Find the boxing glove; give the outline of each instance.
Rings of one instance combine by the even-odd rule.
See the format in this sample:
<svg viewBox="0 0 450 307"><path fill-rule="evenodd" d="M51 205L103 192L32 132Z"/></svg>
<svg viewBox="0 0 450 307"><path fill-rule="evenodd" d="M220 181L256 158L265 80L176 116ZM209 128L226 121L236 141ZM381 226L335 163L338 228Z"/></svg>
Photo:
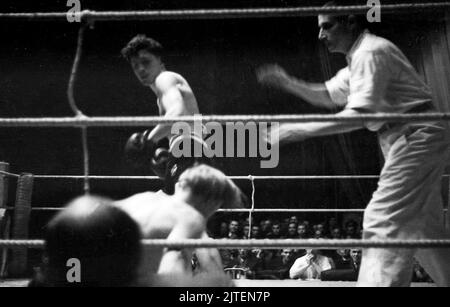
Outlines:
<svg viewBox="0 0 450 307"><path fill-rule="evenodd" d="M129 164L135 168L140 168L149 166L154 155L156 148L156 143L148 139L148 136L151 130L145 130L147 131L132 134L126 143L124 151L125 151L125 158L128 164Z"/></svg>
<svg viewBox="0 0 450 307"><path fill-rule="evenodd" d="M166 173L167 163L169 159L170 154L167 148L157 148L155 151L153 156L151 160L151 168L157 176L161 178L165 178Z"/></svg>

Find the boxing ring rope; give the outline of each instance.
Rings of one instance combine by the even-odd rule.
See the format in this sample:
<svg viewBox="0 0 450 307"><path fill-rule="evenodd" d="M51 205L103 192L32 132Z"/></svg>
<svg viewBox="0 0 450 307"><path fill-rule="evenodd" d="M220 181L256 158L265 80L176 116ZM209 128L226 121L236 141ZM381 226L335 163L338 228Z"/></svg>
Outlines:
<svg viewBox="0 0 450 307"><path fill-rule="evenodd" d="M248 178L250 180L252 189L251 196L251 208L248 210L245 210L241 212L246 212L248 211L249 215L249 223L248 238L251 238L252 220L252 215L255 209L255 178L251 175L249 175ZM231 212L229 211L224 211L227 209L220 209L221 211L219 212ZM233 209L228 209L231 210Z"/></svg>
<svg viewBox="0 0 450 307"><path fill-rule="evenodd" d="M75 100L74 93L74 89L78 74L78 70L80 62L83 49L84 34L85 30L88 25L87 23L83 23L80 28L78 33L77 46L76 52L71 72L67 90L67 94L68 100L70 107L76 118L82 118L86 117L78 107ZM83 153L84 182L83 190L87 195L90 190L89 179L88 181L89 169L89 155L88 144L87 127L82 126L81 129L81 137Z"/></svg>
<svg viewBox="0 0 450 307"><path fill-rule="evenodd" d="M142 240L143 245L148 247L189 248L205 248L238 249L242 248L279 249L287 248L306 249L312 248L317 249L340 249L344 248L348 249L361 248L402 248L406 249L419 248L450 248L450 240L389 240L385 241L367 240L352 240L346 239L342 240L316 239L276 239L248 240L212 239L187 239L178 241L161 239L152 239L150 240ZM21 247L40 249L45 247L45 240L0 240L0 247L14 248Z"/></svg>
<svg viewBox="0 0 450 307"><path fill-rule="evenodd" d="M315 176L311 175L303 176L255 176L251 175L253 180L331 180L335 179L344 180L375 179L379 179L380 175L337 175L323 176L319 175ZM94 180L160 180L160 178L156 176L117 176L95 175L91 175L87 178ZM84 179L86 176L78 175L34 175L34 179L64 179L68 180L70 179L75 180ZM234 180L248 180L250 176L227 176L227 178ZM18 177L21 175L0 171L0 174L9 175L13 177ZM450 178L450 175L443 175L444 178Z"/></svg>
<svg viewBox="0 0 450 307"><path fill-rule="evenodd" d="M301 7L279 8L258 8L236 9L206 9L162 10L132 11L101 11L103 12L85 10L72 15L78 17L83 21L89 22L98 21L125 21L148 20L182 20L205 19L271 18L292 17L298 17L315 16L319 14L330 14L334 13L343 14L359 14L366 13L373 6L363 5L351 5L353 6L323 7ZM450 8L450 2L440 2L436 3L417 3L395 4L387 4L378 6L383 14L397 14L417 12L422 12L425 10L444 10ZM11 20L25 20L29 21L38 20L44 21L67 20L68 13L64 12L37 12L35 13L0 13L0 19Z"/></svg>
<svg viewBox="0 0 450 307"><path fill-rule="evenodd" d="M352 175L316 176L257 176L251 175L247 176L226 176L233 180L250 180L252 186L251 199L251 209L220 209L216 212L237 213L273 213L277 212L292 213L363 213L365 209L318 209L320 208L298 209L275 208L261 209L255 208L255 195L256 191L255 184L255 180L348 180L371 179L378 179L380 175ZM96 176L90 175L87 179L106 180L160 180L160 178L156 176ZM33 175L34 179L70 179L74 180L81 179L85 179L85 176L67 175ZM64 208L59 207L33 207L31 211L59 211ZM0 174L16 178L20 177L21 175L9 172L0 171ZM450 178L450 175L443 175L442 178ZM9 210L13 210L15 207L5 207ZM448 209L443 209L444 213L448 211ZM252 219L250 215L248 219Z"/></svg>
<svg viewBox="0 0 450 307"><path fill-rule="evenodd" d="M194 122L203 121L219 123L226 123L231 121L244 122L286 122L290 123L303 122L310 122L314 121L318 122L343 121L347 122L384 121L409 122L414 121L445 120L450 120L450 113L408 114L368 114L347 116L337 115L249 115L209 116L182 116L170 118L150 117L88 117L77 113L77 116L70 118L0 118L0 127L80 127L82 131L83 163L84 175L84 190L85 194L89 193L89 156L87 136L87 127L133 126L150 126L160 124L167 124L179 122ZM79 58L79 53L77 52L72 73L76 73L76 69ZM70 98L70 90L74 87L69 85L68 94ZM71 78L70 83L72 85L75 79ZM79 39L79 44L82 40L83 39ZM78 112L76 107L74 111Z"/></svg>
<svg viewBox="0 0 450 307"><path fill-rule="evenodd" d="M225 124L231 122L277 123L296 123L319 122L364 122L368 121L387 122L423 122L443 120L450 121L450 112L444 113L435 112L437 113L412 113L408 114L386 113L351 115L316 114L276 115L214 115L166 117L162 118L158 116L132 117L58 117L36 118L0 118L0 127L38 127L42 128L49 127L53 128L58 127L115 127L119 126L128 127L143 127L152 126L160 124L173 124L178 122L193 123L204 122L218 124Z"/></svg>

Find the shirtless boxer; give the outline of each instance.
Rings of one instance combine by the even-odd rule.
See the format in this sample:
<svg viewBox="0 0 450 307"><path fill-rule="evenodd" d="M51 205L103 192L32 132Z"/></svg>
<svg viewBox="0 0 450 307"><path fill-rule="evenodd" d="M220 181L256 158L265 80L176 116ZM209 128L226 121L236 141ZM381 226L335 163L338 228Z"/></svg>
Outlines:
<svg viewBox="0 0 450 307"><path fill-rule="evenodd" d="M237 186L221 172L207 165L197 165L185 171L180 177L175 187L175 195L168 195L162 192L144 192L116 202L115 205L129 214L139 224L144 239L160 239L177 240L206 238L206 222L220 208L230 208L241 207L243 195ZM191 265L192 249L166 250L160 248L146 247L144 251L140 271L140 282L146 284L161 283L161 275L180 276L170 280L171 286L175 280L183 284L179 277L186 276L189 280L193 275ZM217 249L197 249L196 254L200 264L200 277L216 278L224 280L226 286L229 281L223 274L223 267ZM155 278L155 273L159 273L159 277Z"/></svg>
<svg viewBox="0 0 450 307"><path fill-rule="evenodd" d="M157 97L157 103L160 116L169 117L196 115L200 113L194 93L186 80L180 74L166 70L163 60L163 48L160 43L143 35L136 35L122 50L122 55L129 61L136 76L143 85L150 88ZM128 162L138 168L151 167L157 175L165 180L164 191L169 194L173 193L174 185L181 173L196 162L206 162L193 154L177 158L170 154L169 147L180 141L180 138L188 137L190 142L199 142L201 146L205 146L202 135L195 135L194 127L191 128L193 135L178 135L171 132L172 125L160 124L153 129L134 134L130 137L125 147L125 152Z"/></svg>

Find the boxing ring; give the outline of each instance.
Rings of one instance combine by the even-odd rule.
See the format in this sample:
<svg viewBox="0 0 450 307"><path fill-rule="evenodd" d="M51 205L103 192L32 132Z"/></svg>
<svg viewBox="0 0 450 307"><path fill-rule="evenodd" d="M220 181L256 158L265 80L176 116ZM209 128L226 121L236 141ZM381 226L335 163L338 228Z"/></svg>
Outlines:
<svg viewBox="0 0 450 307"><path fill-rule="evenodd" d="M77 48L67 90L67 98L74 115L73 117L15 118L0 118L0 127L16 128L20 127L75 128L80 129L83 152L83 174L74 176L68 175L44 175L25 173L18 174L9 171L8 163L0 163L0 246L2 253L2 261L0 269L0 286L22 286L23 281L13 281L9 283L1 280L8 268L10 276L20 276L26 270L28 249L43 249L44 240L28 240L28 225L32 211L58 211L62 209L58 207L33 207L31 202L34 180L83 180L83 189L86 194L90 193L90 180L160 180L155 176L95 176L90 174L89 167L88 129L94 127L147 127L159 124L172 124L178 122L194 122L199 120L199 116L188 116L164 118L154 116L138 117L88 117L78 108L74 98L74 89L83 48L84 33L96 22L107 21L140 20L172 20L293 17L312 16L322 13L366 13L368 6L349 6L347 7L325 7L233 9L189 10L106 12L84 11L76 14L81 20L77 41ZM306 239L260 240L252 239L249 232L249 240L186 240L178 242L163 240L143 240L143 244L147 246L181 248L191 247L195 248L204 247L227 249L248 248L275 249L288 248L304 249L309 248L331 249L346 248L450 248L450 240L391 240L387 241ZM268 122L289 123L341 121L346 122L376 121L391 122L423 122L435 120L450 121L450 113L404 114L367 114L355 116L315 115L253 115L201 116L203 122L217 122L221 124L229 122ZM255 213L363 213L364 209L289 209L279 208L271 209L257 208L255 201L255 180L376 180L380 176L228 176L234 180L248 181L252 184L251 207L247 209L221 209L217 212L232 213L248 213L250 230ZM384 14L402 14L432 10L446 10L450 8L450 2L383 5L381 9ZM47 21L61 20L67 18L67 13L0 13L0 20ZM323 282L275 281L253 281L237 280L236 285L247 287L272 287L276 284L283 287L294 286L332 286L337 284ZM15 206L8 206L8 187L13 179L17 181ZM353 286L355 283L338 283L337 286ZM8 249L12 253L7 257Z"/></svg>

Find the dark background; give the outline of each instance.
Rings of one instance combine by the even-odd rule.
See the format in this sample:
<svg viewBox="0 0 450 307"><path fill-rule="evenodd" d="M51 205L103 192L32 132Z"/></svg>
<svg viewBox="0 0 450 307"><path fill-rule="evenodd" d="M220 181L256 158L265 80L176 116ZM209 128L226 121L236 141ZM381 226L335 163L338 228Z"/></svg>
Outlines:
<svg viewBox="0 0 450 307"><path fill-rule="evenodd" d="M74 93L79 107L87 116L130 116L157 115L157 108L153 93L139 84L126 61L120 57L120 50L135 34L144 33L160 41L167 50L166 67L183 75L188 81L196 94L202 114L303 114L324 112L276 90L262 87L256 83L255 69L265 63L280 63L289 73L308 81L320 82L326 80L321 68L324 61L317 38L318 33L316 17L299 18L237 19L225 20L96 22L94 29L86 31L82 60ZM79 24L62 21L0 21L0 117L49 117L72 116L66 96L67 85L76 47L76 41ZM281 148L280 165L275 169L259 169L259 159L222 159L219 163L223 171L230 175L378 175L382 163L375 134L365 131L358 131L341 138L334 136L315 139ZM83 170L82 163L81 134L78 128L0 128L0 160L10 162L12 173L29 172L37 174L81 175ZM310 181L256 181L256 208L364 208L376 186L376 180L341 181L331 180L314 180ZM146 175L131 171L123 161L123 143L136 128L117 128L89 128L90 169L92 175ZM107 10L155 9L268 6L321 5L323 1L179 1L95 1L81 0L82 9ZM400 46L414 63L419 55L418 41L438 15L420 13L395 16L383 16L383 22L373 27L373 31L390 39ZM36 179L33 194L33 206L59 206L83 192L81 180L50 180ZM91 185L92 192L118 198L147 190L155 190L161 187L160 182L106 180L100 181L92 180ZM67 11L66 1L54 1L43 4L38 1L2 1L0 6L2 12ZM32 212L31 237L40 237L43 225L52 213ZM343 56L331 56L332 73L345 65ZM249 181L238 181L239 186L250 196L251 188ZM9 201L14 202L13 193Z"/></svg>

